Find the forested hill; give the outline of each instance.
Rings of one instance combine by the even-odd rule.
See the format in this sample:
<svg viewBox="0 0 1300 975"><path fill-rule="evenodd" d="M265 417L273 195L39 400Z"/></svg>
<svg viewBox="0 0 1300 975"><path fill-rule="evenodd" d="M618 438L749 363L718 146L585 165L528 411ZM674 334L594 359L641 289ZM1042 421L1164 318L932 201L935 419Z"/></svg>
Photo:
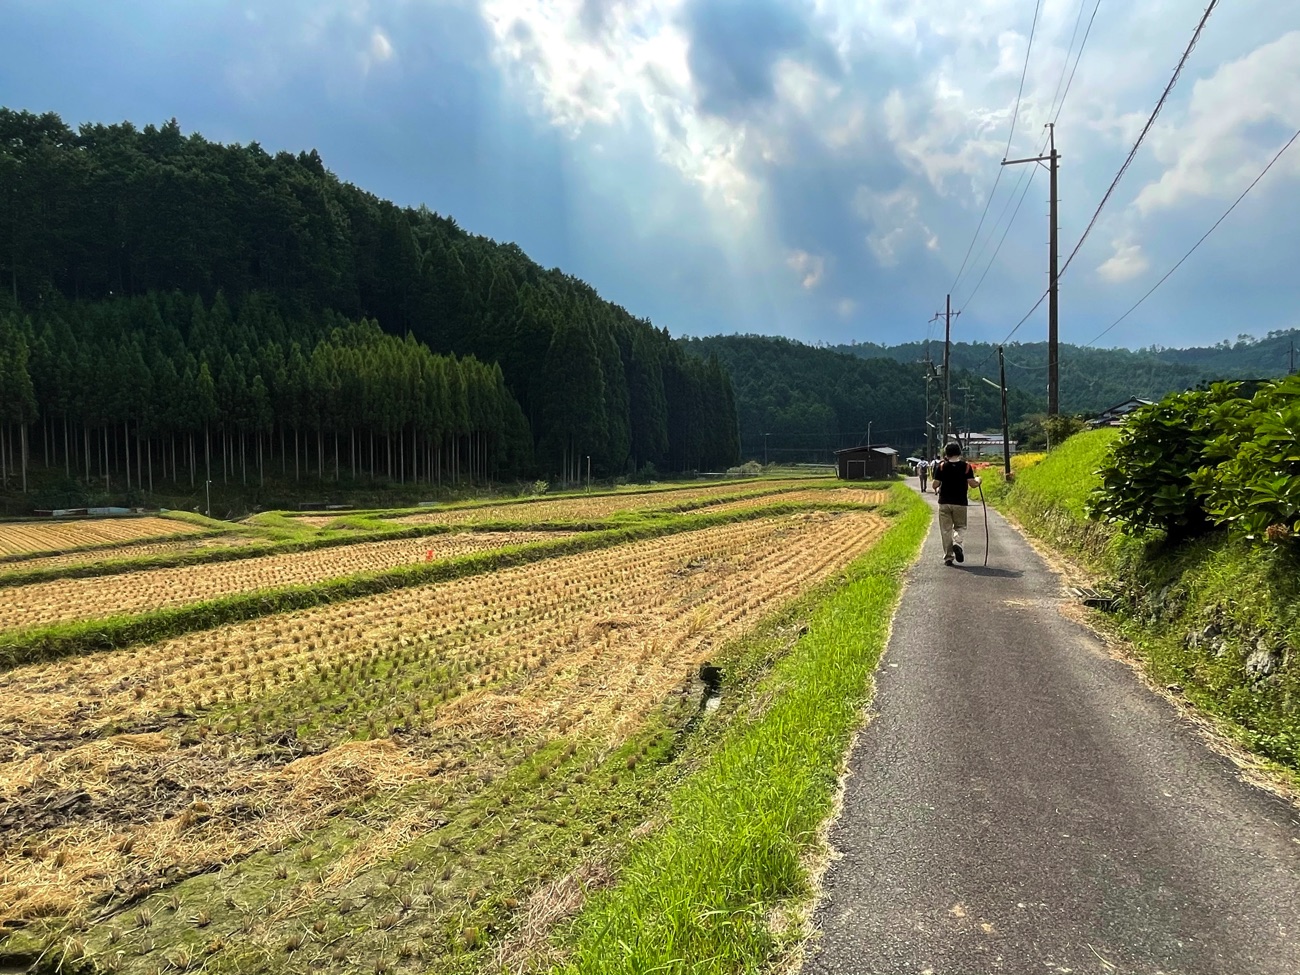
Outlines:
<svg viewBox="0 0 1300 975"><path fill-rule="evenodd" d="M652 465L673 470L727 466L737 459L735 406L729 380L718 364L686 355L664 331L601 298L588 284L531 261L518 247L475 236L429 210L399 207L336 179L316 152L269 154L258 145L221 145L182 131L174 120L160 127L90 124L73 131L59 117L0 109L0 317L6 321L5 389L23 387L24 395L3 398L5 436L50 436L50 426L70 423L68 470L90 457L92 434L101 437L101 462L117 471L136 448L162 449L161 432L219 431L280 454L290 425L318 449L302 461L320 472L347 466L352 455L333 451L334 436L374 435L381 454L415 451L426 470L488 470L503 475L578 473L589 455L597 477ZM420 366L395 387L392 371L363 364L330 372L335 352L314 353L322 342L367 361L387 347L374 326L445 365L450 386L429 385ZM172 374L191 389L205 369L218 393L210 413L162 394ZM137 389L132 395L91 396L72 360L94 361L99 385ZM353 381L363 387L346 407L333 391ZM527 449L514 446L521 416ZM456 384L482 367L482 381Z"/></svg>
<svg viewBox="0 0 1300 975"><path fill-rule="evenodd" d="M1300 330L1273 332L1261 340L1246 335L1205 348L1095 349L1063 343L1060 348L1061 406L1067 413L1095 413L1131 397L1158 399L1169 392L1186 390L1201 383L1227 379L1273 378L1285 374L1290 367L1291 342L1300 343ZM1042 342L1009 344L1005 350L1009 386L1025 389L1037 395L1046 388L1047 344ZM925 358L925 344L917 342L893 346L865 343L832 347L836 350L866 359L890 358L902 363L912 363ZM996 379L996 347L988 343L954 343L952 347L953 369L971 369ZM942 357L942 342L930 342L930 355L937 359Z"/></svg>
<svg viewBox="0 0 1300 975"><path fill-rule="evenodd" d="M679 339L683 347L702 360L717 358L731 375L737 400L743 452L749 458L763 457L765 445L769 460L827 460L830 449L871 441L892 446L907 454L925 444L926 391L925 368L920 361L902 362L885 356L867 359L778 337L733 335ZM1000 393L964 370L953 370L954 423L961 429L992 430L1001 427ZM1009 399L1009 412L1015 421L1042 409L1046 400L1015 389ZM937 396L937 386L931 385L932 396Z"/></svg>

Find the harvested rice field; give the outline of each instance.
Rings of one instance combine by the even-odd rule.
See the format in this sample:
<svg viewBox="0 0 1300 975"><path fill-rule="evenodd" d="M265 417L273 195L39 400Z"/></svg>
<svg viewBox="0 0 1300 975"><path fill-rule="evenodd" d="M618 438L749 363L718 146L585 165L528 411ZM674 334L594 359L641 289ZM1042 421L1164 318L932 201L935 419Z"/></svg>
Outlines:
<svg viewBox="0 0 1300 975"><path fill-rule="evenodd" d="M735 522L252 620L127 649L14 668L0 675L0 952L104 972L528 972L549 966L549 934L615 875L620 849L663 823L664 797L688 771L692 746L720 733L733 714L762 714L764 701L728 697L710 698L699 678L701 663L740 660L742 638L868 551L890 524L875 511L805 511ZM379 562L481 534L338 547L300 554L339 560L355 547ZM747 665L761 671L801 632L794 624ZM251 559L201 569L188 585L247 566ZM9 626L31 623L5 607Z"/></svg>
<svg viewBox="0 0 1300 975"><path fill-rule="evenodd" d="M215 548L228 549L265 541L261 537L251 534L206 535L161 542L138 542L68 552L56 555L26 557L11 561L0 560L0 579L9 574L24 573L39 569L68 568L160 556L174 555Z"/></svg>
<svg viewBox="0 0 1300 975"><path fill-rule="evenodd" d="M398 524L464 524L506 522L534 523L549 522L578 522L602 520L616 514L627 512L667 511L712 506L714 499L743 496L747 499L781 500L796 487L804 487L806 494L815 494L817 489L807 489L808 478L795 481L780 481L711 485L707 487L585 497L580 495L546 500L514 502L497 505L486 505L405 515L391 519Z"/></svg>
<svg viewBox="0 0 1300 975"><path fill-rule="evenodd" d="M8 588L0 602L0 631L137 613L263 589L320 582L325 580L562 537L558 532L461 532L461 533L343 545L233 560L214 564L199 564L125 572L110 576L83 578L63 578Z"/></svg>
<svg viewBox="0 0 1300 975"><path fill-rule="evenodd" d="M37 522L0 522L0 560L40 553L55 553L145 539L205 534L207 529L181 521L161 517L146 516L140 517L99 518Z"/></svg>
<svg viewBox="0 0 1300 975"><path fill-rule="evenodd" d="M822 488L805 490L787 491L773 497L764 497L760 499L745 498L709 505L707 511L714 512L740 510L771 501L796 504L856 504L874 507L884 504L888 498L888 491L853 488Z"/></svg>

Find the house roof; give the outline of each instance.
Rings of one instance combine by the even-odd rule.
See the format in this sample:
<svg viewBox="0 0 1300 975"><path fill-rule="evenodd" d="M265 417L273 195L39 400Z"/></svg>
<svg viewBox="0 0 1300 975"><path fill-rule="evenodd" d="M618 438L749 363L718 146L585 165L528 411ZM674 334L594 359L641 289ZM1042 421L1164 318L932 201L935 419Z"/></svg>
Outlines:
<svg viewBox="0 0 1300 975"><path fill-rule="evenodd" d="M1151 405L1152 401L1150 401L1136 397L1132 397L1101 412L1097 416L1105 416L1112 415L1126 407L1130 408L1125 413L1141 406Z"/></svg>
<svg viewBox="0 0 1300 975"><path fill-rule="evenodd" d="M889 455L896 455L898 451L890 447L873 445L869 447L862 445L840 449L833 452L837 455L859 452L868 452L879 453Z"/></svg>

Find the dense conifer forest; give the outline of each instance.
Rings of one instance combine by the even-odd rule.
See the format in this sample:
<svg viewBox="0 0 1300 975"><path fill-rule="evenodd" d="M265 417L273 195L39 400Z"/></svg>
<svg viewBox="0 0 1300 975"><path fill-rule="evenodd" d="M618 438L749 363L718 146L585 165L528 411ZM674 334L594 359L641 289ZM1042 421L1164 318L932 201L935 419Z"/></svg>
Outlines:
<svg viewBox="0 0 1300 975"><path fill-rule="evenodd" d="M269 154L258 145L220 145L169 123L67 126L58 116L0 109L0 483L24 485L29 463L108 494L219 483L332 483L430 484L541 477L570 482L593 476L723 469L741 459L826 460L830 450L872 438L908 451L925 442L926 370L923 345L856 344L829 349L759 335L672 340L668 332L601 298L587 283L531 261L518 247L475 236L426 208L402 208L336 179L315 151ZM1062 402L1067 412L1089 414L1134 395L1152 399L1214 379L1279 375L1290 366L1292 332L1200 349L1096 350L1062 346ZM997 374L993 346L954 343L954 424L989 431L1001 422L997 391L980 380ZM1011 419L1028 442L1045 403L1046 346L1029 342L1007 349Z"/></svg>
<svg viewBox="0 0 1300 975"><path fill-rule="evenodd" d="M583 281L536 265L518 247L474 236L426 208L401 208L336 179L315 152L269 154L258 145L221 145L182 131L175 120L161 126L88 124L73 130L57 116L0 109L0 365L0 450L7 475L34 459L63 467L65 475L148 487L151 479L262 478L269 468L299 478L381 477L389 481L550 476L573 481L586 473L587 457L598 478L655 468L676 471L724 467L738 460L736 409L729 379L717 361L689 356L662 330L603 299Z"/></svg>

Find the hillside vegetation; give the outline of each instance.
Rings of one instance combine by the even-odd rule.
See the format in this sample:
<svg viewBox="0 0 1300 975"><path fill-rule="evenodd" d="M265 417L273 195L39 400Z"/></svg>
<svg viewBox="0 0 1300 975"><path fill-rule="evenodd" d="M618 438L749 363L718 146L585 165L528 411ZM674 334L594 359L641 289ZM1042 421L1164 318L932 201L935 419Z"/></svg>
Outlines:
<svg viewBox="0 0 1300 975"><path fill-rule="evenodd" d="M772 458L787 460L813 459L815 452L864 443L870 423L871 439L908 453L925 443L926 396L925 367L920 355L902 363L887 356L865 359L779 337L736 335L682 339L680 345L702 361L717 360L730 374L735 391L743 452L748 457L762 456L766 433ZM1000 427L1000 400L998 390L980 382L977 376L961 370L953 373L954 422L963 429L985 430ZM1014 389L1009 398L1009 413L1017 420L1042 408L1038 398ZM937 381L930 384L931 409L937 411L939 389Z"/></svg>
<svg viewBox="0 0 1300 975"><path fill-rule="evenodd" d="M1224 720L1238 739L1269 759L1300 770L1300 667L1294 649L1300 645L1300 574L1296 554L1290 546L1265 546L1220 527L1182 543L1170 543L1160 531L1124 536L1116 526L1088 519L1089 496L1103 483L1098 473L1117 439L1117 431L1100 430L1077 434L1037 464L1019 473L1012 488L990 482L989 497L1014 514L1031 532L1076 557L1106 579L1105 587L1118 596L1114 625L1134 645L1155 680L1180 687L1192 703Z"/></svg>
<svg viewBox="0 0 1300 975"><path fill-rule="evenodd" d="M125 487L128 470L148 483L148 455L171 454L173 437L200 438L205 476L210 443L214 470L225 476L232 442L241 467L267 458L284 474L303 464L320 480L336 481L344 470L400 483L420 472L421 479L546 475L575 481L591 467L595 477L625 474L648 465L675 470L726 468L737 461L735 408L729 380L717 363L686 356L665 331L601 298L589 284L531 261L518 247L475 236L426 208L402 208L337 179L316 152L267 154L260 146L215 144L177 125L87 124L74 130L57 117L0 108L0 374L6 393L0 408L7 469L34 454L71 477ZM173 467L190 467L189 451Z"/></svg>
<svg viewBox="0 0 1300 975"><path fill-rule="evenodd" d="M1083 347L1066 342L1060 345L1061 406L1064 412L1094 414L1134 396L1154 401L1169 393L1221 380L1274 378L1286 374L1291 365L1291 344L1300 338L1300 330L1274 331L1262 339L1240 334L1235 342L1225 340L1211 347L1125 349ZM1017 342L1005 347L1008 386L1040 399L1046 384L1047 348L1046 342ZM996 377L996 347L989 343L953 342L952 351L953 372L971 370ZM867 359L888 358L907 365L925 357L925 343L915 342L889 346L869 342L838 346L833 349ZM941 356L941 343L931 342L931 355Z"/></svg>

